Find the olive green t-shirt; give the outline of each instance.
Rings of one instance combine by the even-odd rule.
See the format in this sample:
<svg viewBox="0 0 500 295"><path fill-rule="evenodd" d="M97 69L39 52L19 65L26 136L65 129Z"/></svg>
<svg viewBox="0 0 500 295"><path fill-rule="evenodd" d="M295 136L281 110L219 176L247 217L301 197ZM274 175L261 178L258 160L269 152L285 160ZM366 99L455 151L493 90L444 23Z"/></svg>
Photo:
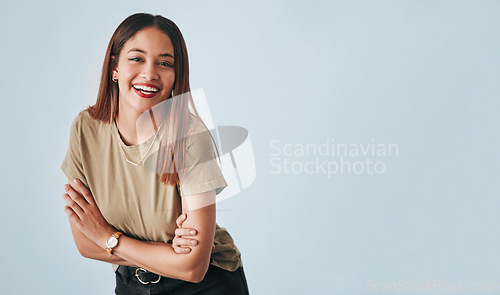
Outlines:
<svg viewBox="0 0 500 295"><path fill-rule="evenodd" d="M104 218L114 227L128 236L141 240L163 242L171 242L175 235L177 217L182 213L181 196L200 193L215 189L218 195L227 185L217 162L208 130L191 115L186 143L187 150L184 156L187 171L178 186L166 186L159 182L159 175L150 169L145 169L143 162L136 166L127 163L123 153L125 153L127 159L135 163L139 162L143 155L150 149L149 154L153 155L158 149L159 138L152 136L144 143L128 146L123 142L115 125L92 119L86 109L76 116L71 126L69 148L61 166L68 179L78 178L85 184L92 194ZM227 230L216 225L214 241L215 247L211 255L211 264L233 272L242 265L240 254ZM112 265L115 271L119 265Z"/></svg>

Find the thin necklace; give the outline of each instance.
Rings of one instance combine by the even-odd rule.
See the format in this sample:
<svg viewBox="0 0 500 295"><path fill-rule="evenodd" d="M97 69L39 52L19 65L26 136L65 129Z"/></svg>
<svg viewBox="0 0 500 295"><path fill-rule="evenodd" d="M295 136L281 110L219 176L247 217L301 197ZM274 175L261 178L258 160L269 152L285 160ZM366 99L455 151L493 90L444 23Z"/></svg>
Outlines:
<svg viewBox="0 0 500 295"><path fill-rule="evenodd" d="M157 137L164 123L162 123L156 132L155 132L153 140L150 145L146 152L139 161L140 162L135 163L129 160L128 159L125 153L123 146L119 143L123 155L127 163L137 166L141 163L148 154L156 140ZM118 133L117 136L119 141L121 140L119 132ZM116 127L116 123L115 121L115 125ZM117 130L118 131L118 127Z"/></svg>

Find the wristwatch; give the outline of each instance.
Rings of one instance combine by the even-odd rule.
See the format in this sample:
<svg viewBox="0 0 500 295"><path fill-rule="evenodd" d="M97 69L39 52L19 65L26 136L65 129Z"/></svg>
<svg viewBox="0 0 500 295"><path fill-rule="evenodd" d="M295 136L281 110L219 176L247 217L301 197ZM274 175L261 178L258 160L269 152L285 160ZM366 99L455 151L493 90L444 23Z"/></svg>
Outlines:
<svg viewBox="0 0 500 295"><path fill-rule="evenodd" d="M106 249L105 249L111 256L113 253L113 248L117 246L118 245L118 241L119 237L123 234L121 232L117 232L107 239L106 244Z"/></svg>

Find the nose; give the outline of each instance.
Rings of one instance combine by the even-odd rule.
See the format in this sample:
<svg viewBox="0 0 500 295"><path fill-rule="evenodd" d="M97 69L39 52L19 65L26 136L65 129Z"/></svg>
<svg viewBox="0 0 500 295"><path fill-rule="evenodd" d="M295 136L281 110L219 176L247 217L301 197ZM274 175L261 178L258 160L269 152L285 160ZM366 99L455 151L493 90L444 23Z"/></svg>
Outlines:
<svg viewBox="0 0 500 295"><path fill-rule="evenodd" d="M141 74L143 78L144 78L147 80L156 80L159 78L156 66L156 64L151 62L149 63L145 63Z"/></svg>

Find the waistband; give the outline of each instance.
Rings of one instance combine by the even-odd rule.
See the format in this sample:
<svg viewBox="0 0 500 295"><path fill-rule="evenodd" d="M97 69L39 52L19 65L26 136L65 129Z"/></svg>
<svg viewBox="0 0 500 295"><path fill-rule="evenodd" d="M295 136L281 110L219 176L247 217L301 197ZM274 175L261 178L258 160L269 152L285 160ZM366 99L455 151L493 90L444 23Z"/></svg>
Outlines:
<svg viewBox="0 0 500 295"><path fill-rule="evenodd" d="M150 284L155 284L161 281L162 276L152 272L148 271L143 268L139 267L135 267L120 265L117 270L116 272L120 273L122 275L129 280L133 278L137 279L140 283L145 285Z"/></svg>

